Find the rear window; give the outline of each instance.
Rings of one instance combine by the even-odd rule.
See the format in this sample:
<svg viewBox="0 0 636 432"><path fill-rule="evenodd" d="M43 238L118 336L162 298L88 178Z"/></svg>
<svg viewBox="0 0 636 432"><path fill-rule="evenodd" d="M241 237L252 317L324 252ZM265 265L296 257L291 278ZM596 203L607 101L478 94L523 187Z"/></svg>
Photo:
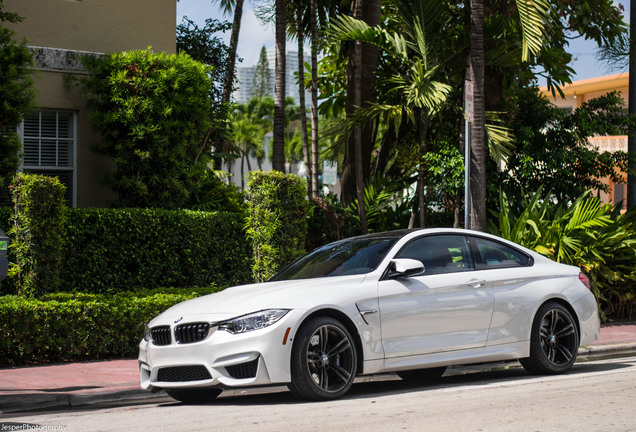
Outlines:
<svg viewBox="0 0 636 432"><path fill-rule="evenodd" d="M513 267L522 267L532 265L532 259L524 253L516 249L495 241L477 237L471 239L479 256L476 257L478 261L477 265L478 269L500 268Z"/></svg>

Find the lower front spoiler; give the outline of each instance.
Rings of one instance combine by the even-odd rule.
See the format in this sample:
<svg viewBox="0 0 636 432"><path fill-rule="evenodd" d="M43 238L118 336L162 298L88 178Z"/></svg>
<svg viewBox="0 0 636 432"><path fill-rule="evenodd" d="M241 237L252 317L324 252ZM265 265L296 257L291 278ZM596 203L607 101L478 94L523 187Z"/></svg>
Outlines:
<svg viewBox="0 0 636 432"><path fill-rule="evenodd" d="M221 389L268 385L274 384L271 379L263 357L256 353L249 353L236 356L211 365L203 364L189 364L167 365L152 367L147 363L140 360L139 364L141 381L141 387L148 390L178 388L214 387Z"/></svg>

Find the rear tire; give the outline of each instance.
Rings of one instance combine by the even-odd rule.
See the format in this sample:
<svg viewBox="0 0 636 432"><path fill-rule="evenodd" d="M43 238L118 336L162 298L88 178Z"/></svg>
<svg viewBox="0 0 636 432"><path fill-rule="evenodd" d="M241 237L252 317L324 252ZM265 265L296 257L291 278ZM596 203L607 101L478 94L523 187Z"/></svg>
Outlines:
<svg viewBox="0 0 636 432"><path fill-rule="evenodd" d="M442 367L438 367L422 369L410 370L397 372L397 374L402 380L412 382L420 382L424 383L429 382L436 382L442 377L448 367L443 366Z"/></svg>
<svg viewBox="0 0 636 432"><path fill-rule="evenodd" d="M294 395L304 400L331 400L343 396L351 387L355 378L357 370L357 356L355 343L353 338L345 326L337 320L330 317L315 317L306 322L299 330L292 350L291 363L291 382L288 386Z"/></svg>
<svg viewBox="0 0 636 432"><path fill-rule="evenodd" d="M560 303L548 302L539 309L533 323L530 342L530 357L519 360L527 371L534 374L557 374L565 372L572 367L576 359L579 346L579 335L576 321L568 310Z"/></svg>
<svg viewBox="0 0 636 432"><path fill-rule="evenodd" d="M175 400L188 404L203 404L213 402L221 393L223 391L215 388L194 388L190 389L166 389L166 393Z"/></svg>

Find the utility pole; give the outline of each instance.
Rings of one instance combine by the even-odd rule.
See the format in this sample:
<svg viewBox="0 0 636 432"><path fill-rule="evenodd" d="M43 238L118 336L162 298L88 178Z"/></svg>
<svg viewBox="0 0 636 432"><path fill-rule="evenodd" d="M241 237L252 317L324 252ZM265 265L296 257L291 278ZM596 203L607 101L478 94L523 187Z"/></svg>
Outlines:
<svg viewBox="0 0 636 432"><path fill-rule="evenodd" d="M464 229L471 229L471 223L470 216L471 212L471 199L470 176L471 154L471 126L474 116L474 103L473 99L474 93L472 81L465 81L465 99L464 103L465 109L465 188L465 202L464 225Z"/></svg>

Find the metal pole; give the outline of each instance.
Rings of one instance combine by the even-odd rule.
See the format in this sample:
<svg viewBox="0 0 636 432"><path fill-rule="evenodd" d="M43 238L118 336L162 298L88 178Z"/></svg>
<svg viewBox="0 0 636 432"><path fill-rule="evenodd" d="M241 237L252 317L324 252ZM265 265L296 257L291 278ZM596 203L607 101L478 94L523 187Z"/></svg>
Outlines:
<svg viewBox="0 0 636 432"><path fill-rule="evenodd" d="M464 229L470 229L470 216L471 206L470 183L470 175L471 147L470 143L471 143L470 135L471 127L471 123L467 119L465 122L465 201L464 224Z"/></svg>
<svg viewBox="0 0 636 432"><path fill-rule="evenodd" d="M636 31L633 26L636 26L636 4L630 1L630 40L629 63L629 79L628 102L628 110L629 114L636 114ZM636 169L636 161L631 160L628 166L627 187L627 207L630 208L636 207L636 177L633 173ZM636 130L631 127L628 139L628 153L631 159L636 157Z"/></svg>

